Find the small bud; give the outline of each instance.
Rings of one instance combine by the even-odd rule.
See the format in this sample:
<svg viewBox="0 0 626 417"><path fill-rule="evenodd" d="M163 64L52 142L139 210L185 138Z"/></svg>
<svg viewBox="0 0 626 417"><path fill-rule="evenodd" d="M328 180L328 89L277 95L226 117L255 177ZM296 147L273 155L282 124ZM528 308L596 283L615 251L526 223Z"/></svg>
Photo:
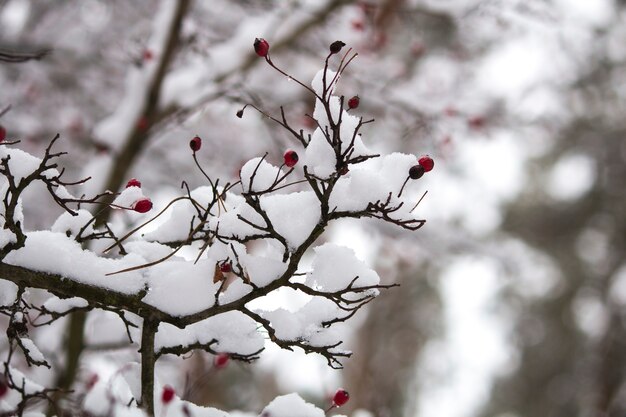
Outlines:
<svg viewBox="0 0 626 417"><path fill-rule="evenodd" d="M175 389L168 385L164 385L162 393L161 398L163 404L168 404L173 400L175 393Z"/></svg>
<svg viewBox="0 0 626 417"><path fill-rule="evenodd" d="M423 166L418 164L413 166L409 169L409 177L412 179L417 179L421 178L424 174L425 170Z"/></svg>
<svg viewBox="0 0 626 417"><path fill-rule="evenodd" d="M135 211L139 213L145 213L151 210L153 204L149 198L144 198L137 201L133 204L131 208Z"/></svg>
<svg viewBox="0 0 626 417"><path fill-rule="evenodd" d="M432 170L434 166L434 160L428 155L424 155L420 157L418 161L419 165L423 167L425 172L428 172Z"/></svg>
<svg viewBox="0 0 626 417"><path fill-rule="evenodd" d="M335 54L341 51L341 50L345 44L344 42L340 41L334 41L330 46L330 52L331 54Z"/></svg>
<svg viewBox="0 0 626 417"><path fill-rule="evenodd" d="M236 115L238 118L242 118L244 113L244 109L239 109L241 110L237 111Z"/></svg>
<svg viewBox="0 0 626 417"><path fill-rule="evenodd" d="M299 156L298 155L295 151L291 150L287 150L284 154L284 163L287 167L291 168L295 166L299 160Z"/></svg>
<svg viewBox="0 0 626 417"><path fill-rule="evenodd" d="M359 106L360 102L360 99L358 95L354 96L348 100L348 105L349 109L355 109Z"/></svg>
<svg viewBox="0 0 626 417"><path fill-rule="evenodd" d="M6 138L6 133L7 133L5 128L4 127L0 125L0 142L3 142Z"/></svg>
<svg viewBox="0 0 626 417"><path fill-rule="evenodd" d="M341 388L336 391L336 392L333 398L333 404L339 407L347 403L350 397L348 392Z"/></svg>
<svg viewBox="0 0 626 417"><path fill-rule="evenodd" d="M220 353L214 357L214 367L217 369L222 369L226 367L228 363L230 358L229 354L225 353Z"/></svg>
<svg viewBox="0 0 626 417"><path fill-rule="evenodd" d="M135 178L131 178L128 182L127 181L126 188L132 187L133 186L141 188L141 182Z"/></svg>
<svg viewBox="0 0 626 417"><path fill-rule="evenodd" d="M223 273L228 273L232 271L232 267L230 263L231 262L222 262L224 263L220 264L220 271Z"/></svg>
<svg viewBox="0 0 626 417"><path fill-rule="evenodd" d="M195 136L190 142L189 145L192 150L194 153L201 149L202 141L200 137L199 136Z"/></svg>
<svg viewBox="0 0 626 417"><path fill-rule="evenodd" d="M269 50L270 46L268 42L264 39L262 38L256 38L254 44L254 49L257 55L261 57L267 57Z"/></svg>

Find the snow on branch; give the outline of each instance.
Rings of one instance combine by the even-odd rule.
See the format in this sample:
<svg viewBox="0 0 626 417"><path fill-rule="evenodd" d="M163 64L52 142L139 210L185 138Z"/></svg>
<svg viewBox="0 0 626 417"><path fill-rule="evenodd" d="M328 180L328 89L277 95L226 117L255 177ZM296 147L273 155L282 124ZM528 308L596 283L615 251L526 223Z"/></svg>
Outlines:
<svg viewBox="0 0 626 417"><path fill-rule="evenodd" d="M342 218L375 218L410 231L418 230L426 222L413 214L414 202L407 199L406 187L419 187L417 180L427 171L414 156L396 153L382 156L368 149L361 129L371 121L354 115L358 102L334 95L337 84L357 55L350 48L342 54L343 42L334 42L311 86L292 77L271 59L269 42L257 38L253 48L279 76L290 77L315 100L315 130L310 136L292 126L281 106L278 117L257 106L250 106L290 133L295 143L276 163L269 153L244 163L237 178L226 181L210 177L198 161L197 153L203 152L201 137L190 139L190 157L208 184L192 190L183 180L181 194L155 213L138 180L133 178L111 203L111 193L90 198L72 196L65 188L87 181L66 182L55 160L63 154L52 151L56 136L41 159L2 145L0 163L3 226L0 243L0 284L16 286L10 302L1 298L0 312L10 317L14 332L8 335L11 346L18 347L30 366L49 366L29 336L27 324L37 326L49 324L73 311L99 309L116 313L127 330L129 344L138 343L132 337L136 327L141 327L141 392L134 392L130 401L152 415L159 409L154 400L155 387L160 386L154 375L155 362L164 355L183 355L196 349L248 363L260 357L266 339L285 349L298 349L323 356L330 367L339 368L352 353L341 348L342 340L334 325L347 321L385 289L395 286L381 284L378 274L358 259L352 250L330 243L314 246L330 224ZM49 231L29 231L23 230L22 192L37 180L44 183L54 201L66 210ZM107 223L101 224L81 205L100 204L145 219L119 237ZM271 296L281 288L305 294L309 299L295 311L279 306L271 311L254 308L252 302ZM41 306L26 300L25 293L28 288L46 290L51 298ZM9 388L22 393L16 407L29 401L28 393L10 378L9 359L4 366ZM311 250L316 254L310 270L303 270L302 259ZM100 249L85 249L84 242L97 241ZM112 395L116 408L123 401ZM235 116L244 117L245 106ZM144 231L154 221L158 226Z"/></svg>

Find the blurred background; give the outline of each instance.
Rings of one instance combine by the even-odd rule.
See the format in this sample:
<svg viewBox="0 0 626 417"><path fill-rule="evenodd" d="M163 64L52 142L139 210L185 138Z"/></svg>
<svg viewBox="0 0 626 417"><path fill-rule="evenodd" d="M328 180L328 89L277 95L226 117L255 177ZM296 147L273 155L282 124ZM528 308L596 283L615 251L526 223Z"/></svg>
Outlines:
<svg viewBox="0 0 626 417"><path fill-rule="evenodd" d="M0 119L9 139L21 139L20 148L39 156L56 133L60 133L69 177L93 176L84 193L120 189L131 176L141 180L145 192L161 207L179 192L182 179L194 187L205 183L190 157L187 141L197 133L204 140L199 159L210 175L231 182L246 159L265 153L277 163L286 148L300 149L278 125L248 109L241 120L234 113L250 102L277 116L282 105L292 125L311 132L312 99L305 90L273 70L252 52L254 37L268 40L273 62L305 85L322 66L331 42L341 40L360 54L343 76L338 93L361 97L357 113L377 121L364 129L364 143L374 150L432 155L436 169L419 180L426 195L416 210L428 223L418 232L410 233L375 223L346 221L335 226L325 238L349 246L388 282L402 285L384 293L346 329L346 343L354 354L341 372L328 369L323 359L268 348L256 365L232 364L218 371L207 354L162 359L160 373L172 376L194 402L255 414L276 395L294 391L323 407L339 385L351 392L351 401L338 412L361 417L457 417L484 416L529 417L614 416L626 414L626 340L624 307L626 293L626 2L622 0L193 0L0 0L0 50L26 53L52 50L41 59L18 63L0 62L0 108L12 106ZM59 371L57 384L71 386L83 362L98 355L123 356L123 329L110 314L92 314L88 317L76 315L40 332ZM42 192L33 190L25 207L29 231L48 227L60 213ZM122 229L137 220L118 213L111 220Z"/></svg>

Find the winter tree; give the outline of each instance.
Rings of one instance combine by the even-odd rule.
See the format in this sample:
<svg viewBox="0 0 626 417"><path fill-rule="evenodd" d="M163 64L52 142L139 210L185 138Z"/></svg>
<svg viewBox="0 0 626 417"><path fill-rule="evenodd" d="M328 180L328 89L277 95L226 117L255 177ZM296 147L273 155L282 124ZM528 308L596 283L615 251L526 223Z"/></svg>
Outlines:
<svg viewBox="0 0 626 417"><path fill-rule="evenodd" d="M194 164L205 184L193 186L183 177L177 195L157 200L141 178L124 178L124 168L138 156L151 129L166 112L159 94L189 1L164 1L155 19L155 30L142 63L128 73L126 95L111 115L95 125L94 134L104 153L98 172L86 178L69 178L63 164L73 153L58 150L62 136L55 133L40 156L23 151L20 139L4 129L1 145L2 196L1 263L1 310L7 326L0 394L3 416L46 410L50 415L228 415L216 409L198 406L185 399L193 385L177 391L158 370L158 360L169 355L184 356L200 350L215 355L214 368L224 367L228 361L252 362L262 354L266 340L288 351L295 348L324 357L329 367L340 368L351 353L342 347L341 333L336 330L382 291L396 285L381 284L378 274L357 258L352 250L332 243L318 243L326 228L340 219L376 219L413 232L425 224L417 212L424 191L419 179L434 168L431 157L396 153L385 155L370 150L364 127L375 121L359 114L359 98L335 94L341 77L353 66L358 53L341 41L332 42L311 83L301 81L271 57L272 47L264 38L249 39L248 47L283 79L304 92L314 104L307 128L289 118L285 108L269 109L255 102L247 103L224 123L236 123L254 111L278 125L291 136L291 146L280 155L269 151L232 169L234 176L220 179L202 164L202 152L214 152L197 134L170 146L186 148L186 164ZM121 367L102 357L81 365L77 380L77 357L51 358L45 353L46 332L68 316L79 325L94 310L115 318L128 339L119 346L128 361ZM292 394L275 398L261 413L266 416L322 416L325 412ZM42 193L63 211L47 230L29 230L29 203L42 200ZM263 308L263 301L278 292L299 293L306 299L297 309ZM338 388L326 411L346 403L350 395ZM43 53L10 53L6 61L41 58ZM6 106L2 116L9 120L12 110ZM89 181L104 185L97 193Z"/></svg>

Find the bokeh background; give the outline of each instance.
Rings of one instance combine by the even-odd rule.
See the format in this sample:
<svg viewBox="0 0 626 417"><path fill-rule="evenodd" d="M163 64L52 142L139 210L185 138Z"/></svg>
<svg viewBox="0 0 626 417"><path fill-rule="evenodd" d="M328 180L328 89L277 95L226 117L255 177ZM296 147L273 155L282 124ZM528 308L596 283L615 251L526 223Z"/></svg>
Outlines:
<svg viewBox="0 0 626 417"><path fill-rule="evenodd" d="M271 45L271 58L293 77L307 83L323 65L329 43L339 39L359 53L341 80L340 93L362 99L357 113L377 119L364 130L364 142L374 150L432 155L436 169L419 180L427 194L416 210L428 223L414 234L366 222L342 222L325 238L351 247L388 282L402 285L383 294L346 329L346 342L354 354L341 372L328 369L322 359L269 347L259 362L251 366L235 364L217 372L208 354L162 360L160 372L176 380L196 402L255 414L277 394L295 391L322 407L339 385L350 391L352 400L339 412L360 417L460 417L479 416L526 417L617 416L626 413L626 340L624 308L626 294L626 2L622 0L166 0L0 0L0 49L23 52L51 50L43 59L18 64L0 63L0 107L12 106L0 119L10 139L21 139L20 148L38 155L59 131L69 177L93 176L84 193L115 189L134 176L159 207L179 192L182 179L194 187L204 183L187 150L189 138L198 133L204 141L200 160L210 175L232 181L245 160L269 151L269 160L279 161L285 148L298 146L274 122L248 109L241 120L234 115L247 102L277 116L281 104L293 125L311 131L312 98L294 82L278 74L252 53L254 37L264 37ZM41 335L60 369L99 356L124 357L123 331L106 313L60 321ZM47 228L60 213L40 190L32 191L25 206L28 230ZM137 220L119 215L112 220L125 226ZM75 377L60 374L60 384L71 384Z"/></svg>

